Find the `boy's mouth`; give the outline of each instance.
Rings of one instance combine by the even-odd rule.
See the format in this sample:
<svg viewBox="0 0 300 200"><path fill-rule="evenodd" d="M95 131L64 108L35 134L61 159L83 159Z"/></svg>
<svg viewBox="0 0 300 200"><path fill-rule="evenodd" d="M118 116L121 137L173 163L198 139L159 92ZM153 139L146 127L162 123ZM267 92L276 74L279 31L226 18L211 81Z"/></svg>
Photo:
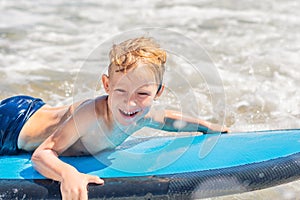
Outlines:
<svg viewBox="0 0 300 200"><path fill-rule="evenodd" d="M137 115L137 113L141 112L139 111L141 110L131 111L127 111L120 109L119 108L120 113L124 116L127 117L132 118Z"/></svg>

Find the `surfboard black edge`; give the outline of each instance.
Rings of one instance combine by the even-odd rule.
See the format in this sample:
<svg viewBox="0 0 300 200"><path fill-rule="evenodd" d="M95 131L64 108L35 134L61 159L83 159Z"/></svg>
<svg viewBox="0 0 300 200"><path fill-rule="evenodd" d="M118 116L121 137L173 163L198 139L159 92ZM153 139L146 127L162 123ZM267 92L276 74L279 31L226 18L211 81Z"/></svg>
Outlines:
<svg viewBox="0 0 300 200"><path fill-rule="evenodd" d="M93 184L88 186L89 196L90 199L179 199L202 198L219 196L239 193L262 189L289 182L294 181L300 178L300 152L292 155L262 162L227 168L185 173L154 176L112 178L106 178L104 186L95 185ZM23 180L17 179L0 179L0 198L5 199L61 199L60 186L58 182L46 179Z"/></svg>

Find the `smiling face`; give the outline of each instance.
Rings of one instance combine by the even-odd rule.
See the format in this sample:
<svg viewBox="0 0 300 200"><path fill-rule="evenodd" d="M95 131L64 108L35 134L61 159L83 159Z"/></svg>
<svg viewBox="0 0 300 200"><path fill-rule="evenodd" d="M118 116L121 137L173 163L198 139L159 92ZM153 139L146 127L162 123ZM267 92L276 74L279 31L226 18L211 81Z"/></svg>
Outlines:
<svg viewBox="0 0 300 200"><path fill-rule="evenodd" d="M152 105L154 99L161 95L163 89L162 85L164 70L165 72L166 53L153 38L140 37L127 40L119 44L113 46L109 54L110 60L110 64L108 68L108 76L103 74L102 79L105 90L109 94L108 99L108 104L109 110L113 119L109 118L120 125L125 126L133 125L139 120L143 118L149 111Z"/></svg>
<svg viewBox="0 0 300 200"><path fill-rule="evenodd" d="M109 95L108 100L108 105L113 117L114 121L123 126L128 126L132 125L136 122L144 117L149 111L152 105L154 99L160 96L163 90L163 86L158 92L159 84L161 83L157 83L155 76L152 70L144 64L140 64L138 67L131 69L126 73L122 72L113 73L113 75L109 77L105 75L102 76L103 85L106 91Z"/></svg>

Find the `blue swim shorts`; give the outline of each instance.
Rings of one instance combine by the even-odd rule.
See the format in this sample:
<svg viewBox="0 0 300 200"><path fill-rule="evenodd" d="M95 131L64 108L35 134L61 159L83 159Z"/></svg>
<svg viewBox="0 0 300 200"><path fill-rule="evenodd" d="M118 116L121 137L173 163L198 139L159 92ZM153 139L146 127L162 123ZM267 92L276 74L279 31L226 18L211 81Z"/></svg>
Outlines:
<svg viewBox="0 0 300 200"><path fill-rule="evenodd" d="M18 148L18 138L21 130L24 125L29 118L40 108L45 104L41 99L35 98L28 96L14 96L1 101L0 104L0 155L10 155L19 153L20 151Z"/></svg>

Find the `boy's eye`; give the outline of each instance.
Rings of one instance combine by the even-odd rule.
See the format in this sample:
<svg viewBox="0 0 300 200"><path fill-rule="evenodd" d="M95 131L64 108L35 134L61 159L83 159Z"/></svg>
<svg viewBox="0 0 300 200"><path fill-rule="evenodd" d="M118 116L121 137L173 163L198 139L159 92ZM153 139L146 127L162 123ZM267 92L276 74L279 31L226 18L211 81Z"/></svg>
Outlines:
<svg viewBox="0 0 300 200"><path fill-rule="evenodd" d="M150 94L146 92L138 92L138 95L143 96L150 96Z"/></svg>
<svg viewBox="0 0 300 200"><path fill-rule="evenodd" d="M115 92L121 93L125 93L126 91L122 89L115 89Z"/></svg>

